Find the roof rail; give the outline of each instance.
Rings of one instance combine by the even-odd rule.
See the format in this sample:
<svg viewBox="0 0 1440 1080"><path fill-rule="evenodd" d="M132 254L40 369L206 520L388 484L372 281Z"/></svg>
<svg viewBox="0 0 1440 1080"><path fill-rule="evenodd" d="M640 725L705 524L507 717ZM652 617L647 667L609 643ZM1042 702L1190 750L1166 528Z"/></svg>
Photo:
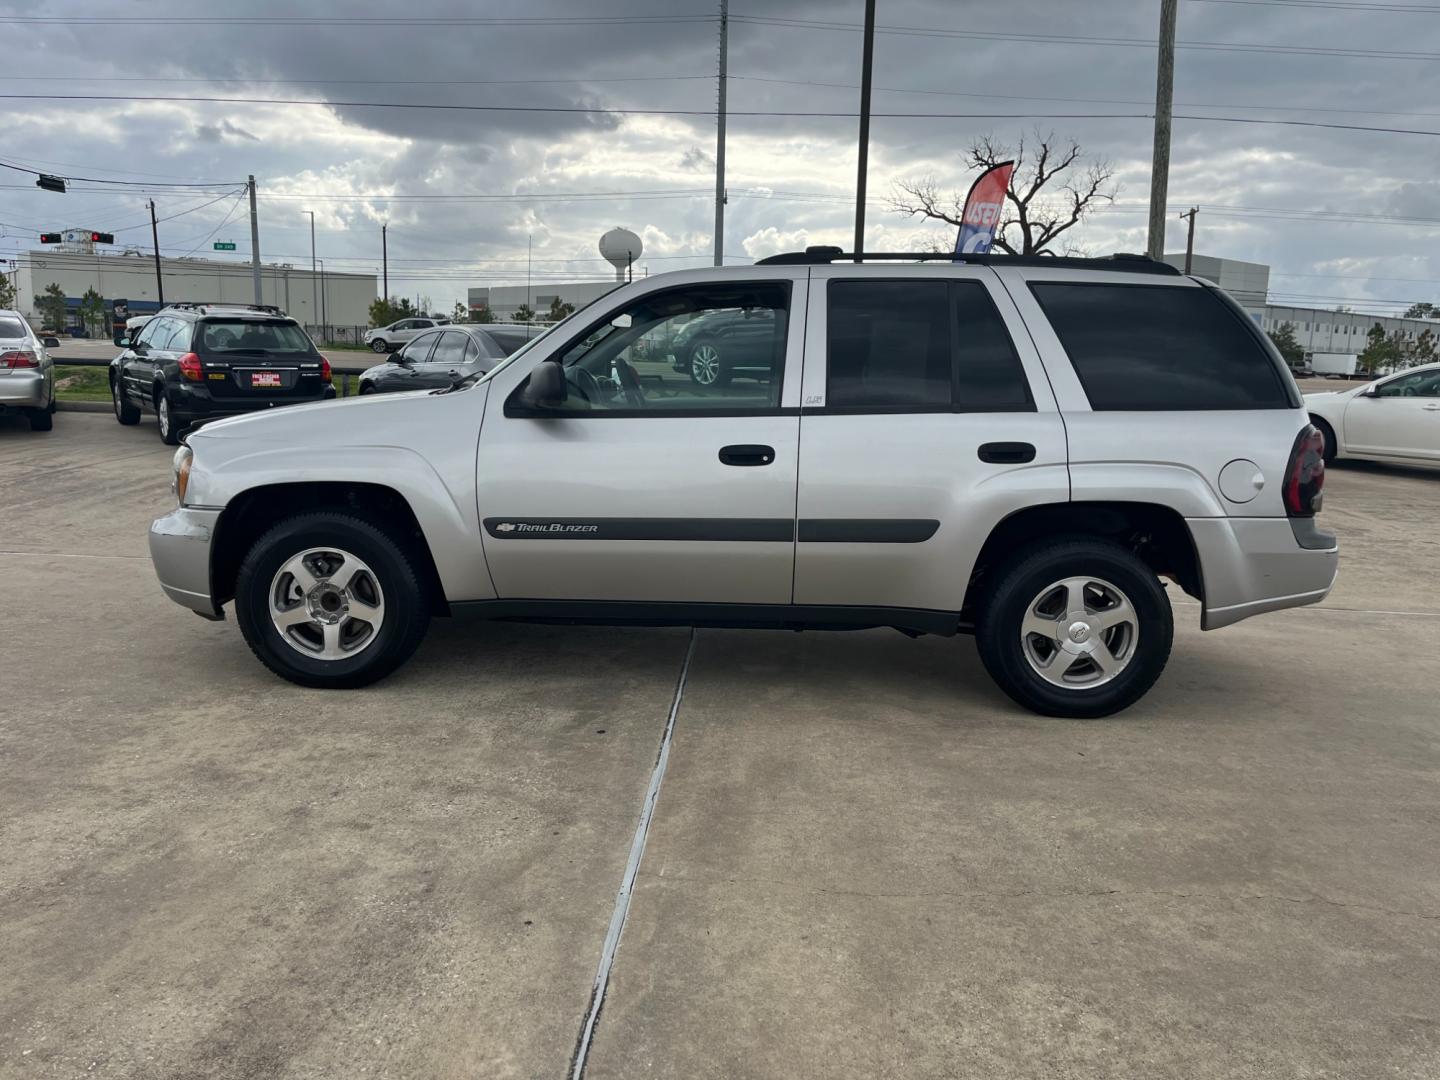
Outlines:
<svg viewBox="0 0 1440 1080"><path fill-rule="evenodd" d="M782 253L758 260L756 265L826 265L836 262L944 261L970 265L1036 267L1120 271L1181 277L1181 270L1169 264L1155 260L1144 254L1118 253L1103 257L1052 256L1048 255L1014 255L999 253L955 255L951 252L864 253L858 256L834 246L810 246L803 252Z"/></svg>
<svg viewBox="0 0 1440 1080"><path fill-rule="evenodd" d="M203 312L209 309L219 308L234 310L245 310L261 312L276 315L285 315L284 311L277 305L249 304L215 301L175 301L165 305L166 308L173 308Z"/></svg>

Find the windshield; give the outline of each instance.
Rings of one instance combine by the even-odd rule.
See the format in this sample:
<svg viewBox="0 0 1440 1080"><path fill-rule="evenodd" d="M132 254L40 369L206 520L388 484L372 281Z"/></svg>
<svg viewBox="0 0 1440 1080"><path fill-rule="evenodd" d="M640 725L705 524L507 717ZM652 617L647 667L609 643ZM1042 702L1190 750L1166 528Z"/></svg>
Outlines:
<svg viewBox="0 0 1440 1080"><path fill-rule="evenodd" d="M0 339L27 338L28 334L24 325L17 319L6 317L0 317Z"/></svg>
<svg viewBox="0 0 1440 1080"><path fill-rule="evenodd" d="M582 306L562 320L552 325L539 335L522 345L508 357L478 379L477 383L487 381L533 349L535 346L551 337L557 329L568 326L591 307L597 304L622 285L618 282L614 287Z"/></svg>
<svg viewBox="0 0 1440 1080"><path fill-rule="evenodd" d="M247 353L312 353L313 347L309 338L299 326L290 322L234 319L230 320L208 320L202 324L201 346L204 351L212 353L240 352Z"/></svg>

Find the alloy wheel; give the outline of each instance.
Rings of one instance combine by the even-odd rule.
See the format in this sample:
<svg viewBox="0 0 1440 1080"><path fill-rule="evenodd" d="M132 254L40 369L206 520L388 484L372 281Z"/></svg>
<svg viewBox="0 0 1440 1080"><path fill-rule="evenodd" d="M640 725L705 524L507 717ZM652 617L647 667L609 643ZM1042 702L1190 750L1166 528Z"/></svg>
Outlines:
<svg viewBox="0 0 1440 1080"><path fill-rule="evenodd" d="M354 554L337 548L310 548L295 555L283 563L272 580L269 595L269 611L273 627L290 647L310 658L330 661L346 659L361 652L374 642L385 620L385 601L379 581L368 565Z"/></svg>
<svg viewBox="0 0 1440 1080"><path fill-rule="evenodd" d="M720 354L713 345L706 343L696 346L691 353L691 373L696 383L707 386L714 384L719 377L720 369Z"/></svg>
<svg viewBox="0 0 1440 1080"><path fill-rule="evenodd" d="M1134 658L1139 637L1139 618L1129 598L1115 585L1097 577L1083 576L1061 579L1041 590L1027 606L1020 627L1022 650L1032 669L1049 684L1067 690L1093 689L1114 680Z"/></svg>

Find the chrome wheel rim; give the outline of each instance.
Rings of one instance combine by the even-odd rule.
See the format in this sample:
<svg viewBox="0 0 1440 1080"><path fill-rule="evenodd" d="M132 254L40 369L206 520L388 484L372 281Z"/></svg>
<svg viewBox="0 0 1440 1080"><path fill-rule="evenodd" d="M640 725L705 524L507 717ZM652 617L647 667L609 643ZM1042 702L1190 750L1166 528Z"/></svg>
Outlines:
<svg viewBox="0 0 1440 1080"><path fill-rule="evenodd" d="M1038 593L1026 608L1020 630L1022 650L1032 669L1049 684L1065 690L1092 689L1112 681L1126 669L1135 656L1139 634L1139 618L1128 596L1113 583L1091 576L1075 576L1056 581Z"/></svg>
<svg viewBox="0 0 1440 1080"><path fill-rule="evenodd" d="M164 434L168 435L170 428L170 416L168 404L168 400L163 396L161 396L157 407L157 415L160 431Z"/></svg>
<svg viewBox="0 0 1440 1080"><path fill-rule="evenodd" d="M720 359L718 351L712 345L703 344L696 347L691 354L691 370L696 382L702 385L712 385L718 377L720 365Z"/></svg>
<svg viewBox="0 0 1440 1080"><path fill-rule="evenodd" d="M372 351L379 353L383 353L387 351L386 343L382 340L374 340L371 344Z"/></svg>
<svg viewBox="0 0 1440 1080"><path fill-rule="evenodd" d="M112 402L115 415L119 417L122 411L122 406L120 394L120 389L118 384L112 383Z"/></svg>
<svg viewBox="0 0 1440 1080"><path fill-rule="evenodd" d="M373 644L385 619L385 602L378 578L365 562L343 549L322 547L304 550L283 563L272 580L268 598L271 621L278 634L291 648L312 659L335 661L355 656Z"/></svg>

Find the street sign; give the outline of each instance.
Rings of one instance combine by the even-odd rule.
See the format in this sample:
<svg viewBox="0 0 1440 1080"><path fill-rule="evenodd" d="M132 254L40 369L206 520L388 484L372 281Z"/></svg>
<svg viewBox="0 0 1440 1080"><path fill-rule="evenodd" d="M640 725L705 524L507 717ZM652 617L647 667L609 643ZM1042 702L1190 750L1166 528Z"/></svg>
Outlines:
<svg viewBox="0 0 1440 1080"><path fill-rule="evenodd" d="M213 245L213 249L217 251L235 251L237 247L236 242L215 242Z"/></svg>

